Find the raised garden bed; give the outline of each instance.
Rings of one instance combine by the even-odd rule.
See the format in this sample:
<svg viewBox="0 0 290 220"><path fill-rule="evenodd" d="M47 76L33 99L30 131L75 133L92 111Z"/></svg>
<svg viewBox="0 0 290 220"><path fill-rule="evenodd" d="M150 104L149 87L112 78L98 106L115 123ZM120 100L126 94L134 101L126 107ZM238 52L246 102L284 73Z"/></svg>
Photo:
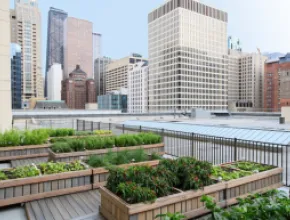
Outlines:
<svg viewBox="0 0 290 220"><path fill-rule="evenodd" d="M49 149L51 144L44 144L42 145L20 146L14 147L0 147L0 161L8 161L13 160L24 159L40 157L48 157L49 155Z"/></svg>
<svg viewBox="0 0 290 220"><path fill-rule="evenodd" d="M226 193L227 205L232 205L237 203L237 198L243 198L248 196L254 193L263 193L272 189L276 189L283 186L282 177L283 169L272 166L255 163L251 163L256 167L251 172L251 169L244 169L246 170L238 169L236 165L240 162L234 163L227 163L222 165L222 167L227 167L236 168L236 170L248 171L252 173L251 175L245 176L238 179L234 179L227 181L227 191ZM261 172L259 172L259 168L256 168L260 167ZM247 162L249 164L252 162Z"/></svg>
<svg viewBox="0 0 290 220"><path fill-rule="evenodd" d="M245 197L249 195L249 193L264 193L271 189L274 189L282 186L282 169L271 167L273 169L258 173L238 172L239 178L226 181L222 181L201 187L202 184L193 190L184 190L181 192L176 194L159 197L154 201L151 197L151 202L142 202L134 203L128 202L135 198L130 194L128 190L132 191L136 190L142 194L142 190L145 190L127 180L127 176L131 172L125 173L125 182L123 186L119 184L117 188L112 187L112 183L116 182L116 178L123 179L122 175L119 177L113 173L117 171L112 170L109 178L107 187L100 187L101 199L101 204L100 211L105 218L112 220L148 220L154 219L156 215L160 214L179 212L185 215L187 220L188 219L200 216L210 212L201 201L203 195L209 195L213 197L218 206L223 207L229 206L237 203L237 197ZM183 176L183 185L185 187L189 177L195 179L197 184L203 178L198 175L205 172L197 172L193 175ZM178 176L183 170L176 168L176 162L169 162L168 169L175 171ZM186 169L192 165L191 161L188 163L181 158L180 164ZM228 172L241 171L236 169L225 168ZM193 180L189 186L194 186L195 182ZM132 177L134 183L136 177ZM195 164L192 168L197 167ZM130 196L123 197L129 194ZM165 163L162 161L161 165Z"/></svg>
<svg viewBox="0 0 290 220"><path fill-rule="evenodd" d="M61 173L54 174L46 174L42 175L41 173L54 172L51 164L47 166L51 168L46 171L39 165L38 167L43 171L35 174L35 170L32 176L31 171L25 172L25 175L30 174L31 177L4 180L0 180L0 207L17 204L44 198L67 194L84 191L92 189L91 177L92 177L92 169L87 169L83 166L84 170L64 172L56 171ZM11 176L12 170L3 171L7 176ZM18 177L22 177L23 173L22 171L18 171Z"/></svg>
<svg viewBox="0 0 290 220"><path fill-rule="evenodd" d="M68 162L78 160L86 160L92 155L97 155L101 156L108 153L110 151L114 152L118 152L128 150L133 150L141 148L144 149L145 153L149 154L154 152L158 153L159 152L164 152L164 143L160 143L160 144L147 145L130 147L117 147L104 149L94 150L88 150L79 152L63 153L56 153L49 149L49 156L50 160L57 162Z"/></svg>

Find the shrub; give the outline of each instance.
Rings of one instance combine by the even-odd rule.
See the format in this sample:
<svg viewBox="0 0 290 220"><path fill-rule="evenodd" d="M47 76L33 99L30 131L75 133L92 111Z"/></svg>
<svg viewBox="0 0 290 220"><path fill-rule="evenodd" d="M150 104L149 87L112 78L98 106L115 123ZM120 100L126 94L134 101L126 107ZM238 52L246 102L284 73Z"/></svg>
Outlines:
<svg viewBox="0 0 290 220"><path fill-rule="evenodd" d="M69 143L65 142L58 142L54 144L51 147L52 151L56 153L68 153L73 151L74 150L70 147Z"/></svg>
<svg viewBox="0 0 290 220"><path fill-rule="evenodd" d="M137 145L142 145L143 144L143 140L141 136L139 135L135 135L133 136L135 140Z"/></svg>
<svg viewBox="0 0 290 220"><path fill-rule="evenodd" d="M4 147L9 146L17 146L21 145L21 136L22 136L20 131L14 130L9 130L11 131L7 131L2 134L1 133L0 140L0 146Z"/></svg>
<svg viewBox="0 0 290 220"><path fill-rule="evenodd" d="M134 135L127 135L126 138L126 144L127 148L129 146L137 146L137 142L134 137Z"/></svg>
<svg viewBox="0 0 290 220"><path fill-rule="evenodd" d="M144 149L142 148L140 148L129 152L129 160L130 158L132 163L134 159L134 162L137 162L135 163L145 161L149 159L148 155L146 155Z"/></svg>
<svg viewBox="0 0 290 220"><path fill-rule="evenodd" d="M117 188L116 193L122 197L127 203L132 204L141 202L146 201L154 202L156 199L156 193L152 190L146 187L142 187L136 184L137 183L120 183Z"/></svg>
<svg viewBox="0 0 290 220"><path fill-rule="evenodd" d="M108 138L103 138L103 144L104 148L113 148L114 147L114 143L115 141L113 137L106 137Z"/></svg>
<svg viewBox="0 0 290 220"><path fill-rule="evenodd" d="M93 132L97 135L111 135L112 133L112 131L108 130L96 130Z"/></svg>
<svg viewBox="0 0 290 220"><path fill-rule="evenodd" d="M105 157L95 156L97 155L92 155L92 157L91 155L87 161L87 164L90 165L90 166L95 168L100 167L104 167L109 165L109 163L106 159Z"/></svg>
<svg viewBox="0 0 290 220"><path fill-rule="evenodd" d="M69 141L69 145L73 150L77 152L80 151L84 151L86 146L85 144L86 144L85 140L83 139L73 139Z"/></svg>
<svg viewBox="0 0 290 220"><path fill-rule="evenodd" d="M87 136L92 135L95 133L91 131L75 131L75 136Z"/></svg>
<svg viewBox="0 0 290 220"><path fill-rule="evenodd" d="M126 145L126 135L121 135L115 138L115 146L118 147L125 147Z"/></svg>
<svg viewBox="0 0 290 220"><path fill-rule="evenodd" d="M151 160L161 160L162 158L163 157L158 154L159 153L153 152L151 155Z"/></svg>
<svg viewBox="0 0 290 220"><path fill-rule="evenodd" d="M64 128L60 128L56 129L46 129L47 134L48 133L50 137L58 137L73 136L75 133L74 129Z"/></svg>

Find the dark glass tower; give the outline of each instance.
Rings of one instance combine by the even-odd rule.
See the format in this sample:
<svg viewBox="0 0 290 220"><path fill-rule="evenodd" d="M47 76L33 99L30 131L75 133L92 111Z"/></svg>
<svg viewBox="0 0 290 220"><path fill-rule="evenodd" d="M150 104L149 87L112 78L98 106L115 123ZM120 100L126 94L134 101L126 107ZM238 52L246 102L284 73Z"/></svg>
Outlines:
<svg viewBox="0 0 290 220"><path fill-rule="evenodd" d="M22 95L21 91L22 77L22 69L21 52L21 48L18 44L12 43L11 46L11 82L12 102L12 109L21 109L22 107Z"/></svg>
<svg viewBox="0 0 290 220"><path fill-rule="evenodd" d="M47 97L47 74L51 66L55 63L63 64L62 65L63 68L64 60L64 53L63 49L64 41L64 22L68 15L65 11L51 7L49 11L48 20L47 46L46 64L45 85L45 97Z"/></svg>

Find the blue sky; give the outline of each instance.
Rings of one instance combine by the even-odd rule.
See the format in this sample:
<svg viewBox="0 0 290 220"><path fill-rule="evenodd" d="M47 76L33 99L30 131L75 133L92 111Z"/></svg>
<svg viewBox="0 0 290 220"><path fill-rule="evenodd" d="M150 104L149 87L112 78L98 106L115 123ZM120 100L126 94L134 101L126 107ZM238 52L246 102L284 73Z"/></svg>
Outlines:
<svg viewBox="0 0 290 220"><path fill-rule="evenodd" d="M103 34L103 55L115 58L121 58L133 52L139 53L147 57L148 53L147 26L147 15L153 9L161 5L166 0L38 0L42 15L42 44L43 64L45 64L47 19L49 7L53 7L62 9L68 12L69 16L85 19L94 23L94 31ZM290 50L289 10L290 4L290 0L200 0L201 2L223 10L227 11L229 15L228 33L240 38L242 42L244 51L249 52L254 52L258 46L263 51L277 51L285 53ZM12 9L14 0L10 0Z"/></svg>

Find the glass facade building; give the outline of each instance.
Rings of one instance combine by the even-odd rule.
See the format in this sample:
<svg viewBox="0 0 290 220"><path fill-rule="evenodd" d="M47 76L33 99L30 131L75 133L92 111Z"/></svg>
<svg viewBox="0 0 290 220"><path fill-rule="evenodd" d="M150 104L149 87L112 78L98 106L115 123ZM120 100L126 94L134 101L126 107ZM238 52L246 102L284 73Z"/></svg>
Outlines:
<svg viewBox="0 0 290 220"><path fill-rule="evenodd" d="M21 109L22 97L21 99L22 92L21 94L22 74L22 69L21 71L22 66L21 55L22 57L21 48L18 44L12 43L11 46L11 83L12 103L12 109Z"/></svg>
<svg viewBox="0 0 290 220"><path fill-rule="evenodd" d="M51 7L49 12L48 19L47 45L46 66L45 88L45 96L47 96L47 75L49 70L51 66L55 63L61 64L63 68L64 62L64 22L68 15L67 13L62 10L54 8Z"/></svg>
<svg viewBox="0 0 290 220"><path fill-rule="evenodd" d="M127 112L127 95L117 94L108 94L106 95L98 96L98 109L101 110L120 110L123 112Z"/></svg>

